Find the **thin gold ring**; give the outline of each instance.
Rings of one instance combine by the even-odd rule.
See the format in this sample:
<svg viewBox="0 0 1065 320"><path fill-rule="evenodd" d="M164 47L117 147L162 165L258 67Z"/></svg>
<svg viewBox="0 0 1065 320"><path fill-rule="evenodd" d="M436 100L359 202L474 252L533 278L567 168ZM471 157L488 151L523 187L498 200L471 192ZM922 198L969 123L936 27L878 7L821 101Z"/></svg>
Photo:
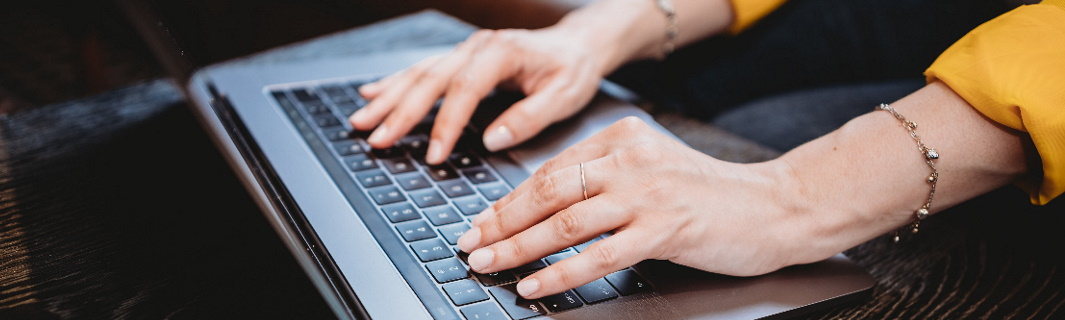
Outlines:
<svg viewBox="0 0 1065 320"><path fill-rule="evenodd" d="M585 171L584 164L582 161L579 166L580 170L580 174L582 190L583 192L584 200L588 200L588 195L585 176Z"/></svg>

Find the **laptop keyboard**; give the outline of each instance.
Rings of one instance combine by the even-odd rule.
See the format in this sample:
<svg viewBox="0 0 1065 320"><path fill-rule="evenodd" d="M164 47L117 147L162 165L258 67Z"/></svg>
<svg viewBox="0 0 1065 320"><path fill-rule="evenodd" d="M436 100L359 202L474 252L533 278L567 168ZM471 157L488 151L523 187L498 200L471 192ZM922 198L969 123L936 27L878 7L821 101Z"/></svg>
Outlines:
<svg viewBox="0 0 1065 320"><path fill-rule="evenodd" d="M392 255L407 254L423 266L421 272L400 271L409 282L431 280L432 286L411 286L430 310L442 310L435 304L444 295L452 314L444 317L434 312L435 317L455 318L454 311L469 320L522 319L564 311L617 298L651 291L651 286L631 267L572 290L535 300L526 300L516 294L516 282L523 277L581 251L603 236L513 269L489 274L472 273L465 261L466 254L456 248L458 237L471 228L469 224L476 215L510 191L512 187L487 160L485 152L470 131L465 134L446 163L439 165L428 165L424 162L432 114L394 147L386 149L371 149L365 141L366 132L353 132L346 118L368 102L356 93L362 82L317 83L275 89L269 93L294 121L301 132L309 145L328 147L330 156L318 160L339 162L349 179L335 179L338 184L354 184L369 199L377 212L357 212L364 221L378 218L365 216L378 213L391 228L370 228L378 242L394 241L403 245L407 252L385 251L393 261L406 261Z"/></svg>

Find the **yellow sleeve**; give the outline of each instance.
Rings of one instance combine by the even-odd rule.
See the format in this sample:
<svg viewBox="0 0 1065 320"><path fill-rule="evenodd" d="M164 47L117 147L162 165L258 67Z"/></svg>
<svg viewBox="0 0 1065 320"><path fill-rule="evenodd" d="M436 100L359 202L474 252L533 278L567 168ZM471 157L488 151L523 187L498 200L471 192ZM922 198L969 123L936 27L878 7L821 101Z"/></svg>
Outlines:
<svg viewBox="0 0 1065 320"><path fill-rule="evenodd" d="M1041 158L1042 168L1041 180L1021 182L1020 186L1030 193L1032 204L1045 204L1065 191L1065 0L1045 0L1040 4L1019 7L976 28L941 54L925 73L928 82L942 81L984 115L1001 124L1029 134Z"/></svg>
<svg viewBox="0 0 1065 320"><path fill-rule="evenodd" d="M738 34L752 25L757 21L783 4L787 0L731 0L733 11L733 22L729 29L730 34Z"/></svg>

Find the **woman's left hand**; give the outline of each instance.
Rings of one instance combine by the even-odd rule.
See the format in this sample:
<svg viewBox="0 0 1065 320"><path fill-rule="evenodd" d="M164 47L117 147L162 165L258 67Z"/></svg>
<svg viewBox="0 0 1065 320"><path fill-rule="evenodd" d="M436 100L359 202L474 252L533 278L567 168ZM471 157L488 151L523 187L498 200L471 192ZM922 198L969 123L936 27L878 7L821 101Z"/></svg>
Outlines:
<svg viewBox="0 0 1065 320"><path fill-rule="evenodd" d="M571 147L545 164L528 180L474 219L472 229L459 239L459 247L470 254L468 261L474 272L488 273L511 269L613 230L613 235L592 245L582 252L524 278L518 285L519 295L532 299L574 288L646 259L661 259L713 272L737 276L759 275L793 264L817 261L830 257L849 246L806 246L814 236L818 224L808 209L787 196L801 189L788 166L773 161L759 164L738 164L719 161L686 146L656 131L637 118L631 117L622 120L589 139ZM587 200L582 185L582 175L586 182Z"/></svg>

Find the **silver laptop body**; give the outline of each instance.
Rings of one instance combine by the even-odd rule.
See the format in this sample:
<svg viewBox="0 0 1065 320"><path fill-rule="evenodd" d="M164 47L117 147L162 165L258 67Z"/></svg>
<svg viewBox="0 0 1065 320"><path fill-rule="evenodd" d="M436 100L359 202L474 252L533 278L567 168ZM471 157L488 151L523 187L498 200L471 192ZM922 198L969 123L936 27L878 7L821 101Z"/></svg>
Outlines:
<svg viewBox="0 0 1065 320"><path fill-rule="evenodd" d="M293 122L292 113L271 97L271 93L311 84L368 79L394 72L444 48L432 48L350 58L268 66L242 64L238 61L211 66L195 73L187 87L195 112L284 242L339 318L406 319L465 319L462 308L483 303L508 303L491 294L489 300L456 307L427 270L401 238L383 240L392 230L368 197L358 197L358 184L336 173L338 164L320 158L322 146L316 146L307 132L309 124ZM712 274L659 261L647 261L632 268L652 286L652 291L618 297L561 312L544 311L543 319L741 319L789 317L867 298L875 280L841 254L824 262L789 268L761 277L739 278ZM504 154L487 156L486 161L492 164L500 178L513 188L552 155L626 116L636 115L668 134L650 116L635 107L602 95L574 119L554 127L533 141Z"/></svg>

